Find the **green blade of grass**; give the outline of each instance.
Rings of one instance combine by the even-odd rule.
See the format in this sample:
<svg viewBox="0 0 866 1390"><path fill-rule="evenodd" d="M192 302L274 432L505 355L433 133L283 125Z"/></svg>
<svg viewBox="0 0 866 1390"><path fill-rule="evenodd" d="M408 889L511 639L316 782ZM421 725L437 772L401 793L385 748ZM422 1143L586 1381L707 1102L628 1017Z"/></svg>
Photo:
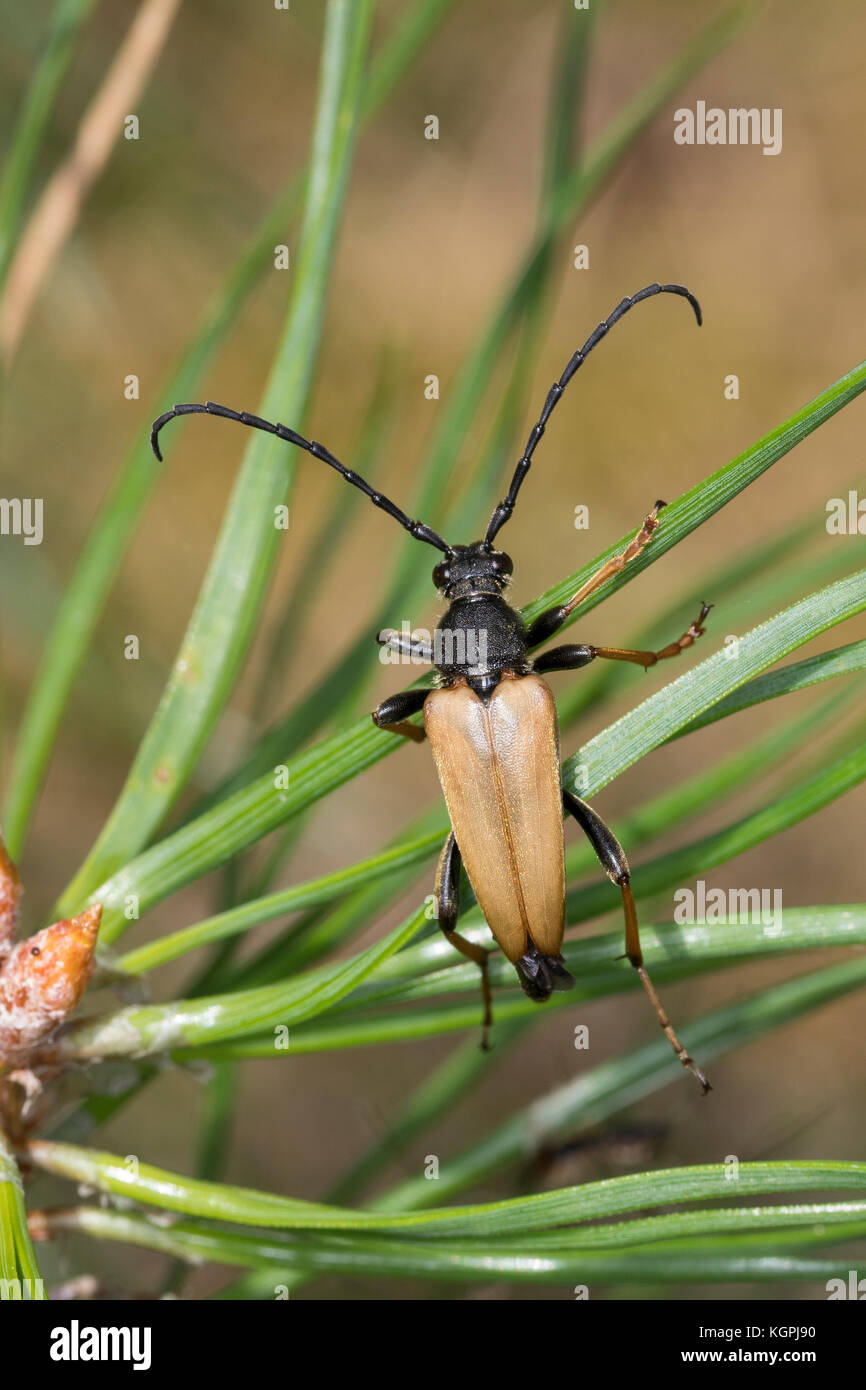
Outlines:
<svg viewBox="0 0 866 1390"><path fill-rule="evenodd" d="M629 1175L531 1196L421 1212L382 1213L327 1206L245 1188L193 1179L108 1153L34 1139L27 1144L27 1154L39 1168L130 1200L189 1215L285 1230L414 1232L427 1238L481 1235L496 1238L662 1206L711 1200L731 1201L732 1191L728 1167L722 1162ZM784 1162L749 1162L738 1165L736 1196L747 1200L758 1194L846 1191L866 1194L866 1163L838 1160L805 1160Z"/></svg>
<svg viewBox="0 0 866 1390"><path fill-rule="evenodd" d="M125 954L113 963L116 968L133 973L147 971L200 947L227 938L288 913L331 901L353 889L384 878L390 880L396 871L424 861L442 845L442 831L438 830L338 871L268 896L250 901L192 926L167 935Z"/></svg>
<svg viewBox="0 0 866 1390"><path fill-rule="evenodd" d="M318 1274L364 1272L394 1277L425 1278L490 1285L491 1280L524 1284L568 1286L576 1282L597 1284L674 1285L761 1283L811 1283L826 1287L830 1279L848 1278L849 1267L860 1273L864 1265L852 1257L825 1259L784 1253L703 1255L700 1251L657 1254L634 1252L612 1254L578 1249L567 1254L557 1251L532 1253L518 1247L495 1247L490 1253L475 1246L464 1249L450 1241L446 1252L413 1247L407 1242L369 1241L360 1252L352 1241L320 1238L300 1240L297 1256L284 1267L286 1273ZM285 1287L285 1279L258 1272L253 1288L258 1291L245 1296L271 1299Z"/></svg>
<svg viewBox="0 0 866 1390"><path fill-rule="evenodd" d="M229 508L197 604L161 702L142 741L123 790L94 847L63 899L79 899L145 844L182 789L212 729L240 668L277 554L281 533L274 524L275 509L284 504L292 468L284 446L272 437L256 433L250 438ZM260 407L263 416L303 419L321 333L326 290L351 163L373 0L331 0L326 11L320 86L307 198L287 319Z"/></svg>
<svg viewBox="0 0 866 1390"><path fill-rule="evenodd" d="M42 1301L46 1299L36 1258L27 1224L22 1181L16 1160L5 1134L0 1128L0 1301L10 1300L19 1301L29 1300Z"/></svg>
<svg viewBox="0 0 866 1390"><path fill-rule="evenodd" d="M589 1255L588 1274L604 1283L618 1276L630 1282L624 1262L597 1264L592 1257L605 1247L636 1252L641 1262L638 1283L661 1267L654 1258L659 1242L675 1239L680 1225L729 1234L727 1253L714 1243L714 1254L724 1262L713 1266L723 1278L748 1278L747 1270L760 1269L766 1277L777 1277L777 1265L758 1264L749 1247L759 1238L767 1248L756 1258L779 1257L776 1239L782 1247L820 1245L859 1238L866 1230L866 1205L857 1201L698 1212L684 1217L681 1213L574 1232L546 1232L527 1241L494 1242L490 1248L491 1274L507 1270L514 1278L542 1283L566 1274L559 1260L573 1273L583 1268L582 1257ZM427 1244L362 1235L289 1237L276 1233L266 1236L226 1231L202 1221L181 1220L166 1227L140 1215L81 1207L39 1214L40 1228L50 1237L78 1233L170 1254L197 1265L209 1260L269 1273L272 1294L278 1269L321 1273L330 1268L344 1273L459 1278L481 1276L483 1251L466 1242L450 1240ZM699 1237L669 1245L677 1261L672 1279L679 1282L690 1262L704 1255ZM797 1261L788 1271L789 1277L811 1277L815 1264L808 1263L808 1276ZM536 1271L526 1257L529 1250L544 1262ZM744 1233L747 1241L730 1241L730 1233ZM711 1262L704 1260L705 1278Z"/></svg>
<svg viewBox="0 0 866 1390"><path fill-rule="evenodd" d="M74 56L81 33L94 7L94 0L56 0L43 50L32 75L6 156L0 188L0 291L4 284L23 218L34 170L57 99L58 93Z"/></svg>
<svg viewBox="0 0 866 1390"><path fill-rule="evenodd" d="M669 1249L683 1249L691 1246L698 1250L711 1243L713 1249L745 1249L757 1239L764 1246L773 1245L776 1234L781 1232L783 1243L828 1245L834 1241L859 1239L866 1235L866 1204L858 1201L740 1208L735 1207L675 1213L596 1226L580 1233L581 1246L586 1249L658 1246L661 1242ZM575 1244L573 1233L556 1232L545 1235L545 1249L550 1250L559 1245ZM746 1236L746 1241L731 1240L732 1235ZM707 1241L712 1236L727 1237L722 1241Z"/></svg>
<svg viewBox="0 0 866 1390"><path fill-rule="evenodd" d="M448 1251L414 1246L408 1242L365 1241L360 1251L356 1241L306 1237L299 1241L297 1255L283 1267L286 1274L368 1273L405 1278L425 1278L489 1285L491 1281L563 1287L574 1284L675 1285L759 1283L811 1283L826 1288L830 1279L848 1278L849 1267L860 1273L864 1265L851 1257L827 1259L784 1253L703 1254L699 1251L655 1254L643 1251L611 1254L597 1251L545 1252L542 1241L536 1253L522 1247L495 1246L490 1252L448 1241ZM259 1271L247 1281L253 1292L227 1295L271 1299L286 1286L286 1279Z"/></svg>
<svg viewBox="0 0 866 1390"><path fill-rule="evenodd" d="M268 638L268 651L252 696L250 722L253 727L260 727L293 654L297 652L313 594L326 577L338 553L347 527L357 518L362 494L348 487L338 491L333 504L307 546L300 564L300 574L284 603ZM221 878L219 901L224 912L247 900L267 894L287 860L291 858L304 831L308 817L301 814L275 835L266 859L254 867L250 857L239 856L227 864ZM363 418L357 448L353 453L358 473L375 485L377 465L393 415L393 394L389 385L389 353L382 353L372 393ZM234 933L222 937L222 942L192 984L192 993L208 993L220 988L220 981L233 972L238 941Z"/></svg>
<svg viewBox="0 0 866 1390"><path fill-rule="evenodd" d="M65 1025L40 1055L43 1064L117 1056L145 1057L174 1049L201 1047L214 1056L286 1055L287 1045L272 1031L235 1051L212 1050L218 1041L292 1026L290 1053L423 1036L478 1026L477 969L453 964L454 952L442 963L447 943L433 938L407 951L401 950L427 922L423 908L381 940L349 960L314 969L272 985L155 1005L136 1005L82 1018ZM762 922L720 923L642 928L642 945L648 968L658 984L760 958L829 946L849 946L866 942L866 909L856 907L789 909L771 933ZM640 987L636 973L622 956L619 932L565 943L562 953L577 982L574 989L547 1002L546 1014L585 1000ZM507 962L497 955L490 962L491 985L504 991L497 1003L497 1018L503 1021L536 1013L538 1007L517 990L517 979ZM364 1012L372 1003L413 1000L440 993L473 993L470 1005L377 1013ZM347 1007L360 1013L311 1030L303 1024L357 992ZM485 929L467 927L467 938L489 937ZM361 987L375 973L377 978L369 995Z"/></svg>
<svg viewBox="0 0 866 1390"><path fill-rule="evenodd" d="M656 983L665 985L706 971L727 969L747 961L836 946L844 947L866 945L866 906L788 908L780 934L770 936L761 923L672 926L641 926L641 942L648 969ZM334 1012L332 1019L299 1024L292 1032L290 1055L401 1041L478 1028L477 972L442 961L437 942L428 942L392 962L398 973L415 974L424 962L442 973L392 991L387 997L415 998L427 993L465 993L472 996L468 1003L452 1002L380 1012L371 1008ZM622 958L621 930L563 944L563 955L578 984L565 995L556 995L545 1005L545 1016L580 1002L640 988L635 972ZM513 972L496 956L491 963L491 982L496 990L496 1024L538 1015L537 1005L518 992ZM271 1036L253 1035L222 1043L213 1035L194 1050L178 1052L176 1059L277 1057ZM71 1026L81 1031L81 1055L98 1054L100 1041L118 1047L119 1020L115 1014L89 1028L83 1023ZM155 1028L151 1037L141 1023L137 1041L146 1046L160 1037ZM61 1045L75 1056L77 1039L71 1036ZM468 939L482 939L482 929L466 928ZM129 1039L123 1050L134 1051L134 1039ZM387 966L380 978L388 978ZM671 1052L662 1052L670 1062Z"/></svg>
<svg viewBox="0 0 866 1390"><path fill-rule="evenodd" d="M866 669L866 641L860 641L803 660L766 673L746 683L682 727L673 737L677 738L704 728L720 719L779 696L808 688L813 685L838 676L851 674Z"/></svg>
<svg viewBox="0 0 866 1390"><path fill-rule="evenodd" d="M51 1056L69 1058L84 1048L91 1056L114 1055L143 1056L151 1044L161 1050L168 1046L198 1043L225 1030L231 1033L269 1026L275 1029L275 1046L283 1046L276 1033L332 1006L361 983L423 928L427 920L424 908L354 958L333 966L312 970L292 980L255 989L177 1001L170 1005L135 1006L68 1025L70 1032L59 1034L50 1046Z"/></svg>

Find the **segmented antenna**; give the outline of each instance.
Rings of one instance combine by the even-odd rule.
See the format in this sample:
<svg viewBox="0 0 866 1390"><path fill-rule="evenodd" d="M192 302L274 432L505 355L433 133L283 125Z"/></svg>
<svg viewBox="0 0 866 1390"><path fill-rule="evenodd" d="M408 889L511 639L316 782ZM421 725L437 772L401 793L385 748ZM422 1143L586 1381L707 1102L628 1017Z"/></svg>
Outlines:
<svg viewBox="0 0 866 1390"><path fill-rule="evenodd" d="M195 414L207 414L224 418L273 435L304 450L332 467L347 481L364 492L373 504L391 516L416 539L429 544L447 554L451 553L450 547L437 533L420 521L413 520L385 495L375 490L356 472L347 468L328 450L318 442L308 440L287 426L270 422L248 412L238 412L213 402L201 404L189 403L176 405L153 422L151 433L151 446L157 458L162 459L158 438L160 432L169 421L180 416Z"/></svg>
<svg viewBox="0 0 866 1390"><path fill-rule="evenodd" d="M490 546L501 528L513 513L520 487L530 467L534 451L545 430L548 419L571 379L593 349L606 335L612 326L638 303L662 293L670 293L686 298L694 311L699 327L702 322L702 314L698 301L687 288L674 284L663 285L655 283L622 300L608 317L598 326L579 350L573 355L558 381L550 388L540 416L529 436L525 450L516 467L507 495L497 506L492 515L485 537L485 545Z"/></svg>

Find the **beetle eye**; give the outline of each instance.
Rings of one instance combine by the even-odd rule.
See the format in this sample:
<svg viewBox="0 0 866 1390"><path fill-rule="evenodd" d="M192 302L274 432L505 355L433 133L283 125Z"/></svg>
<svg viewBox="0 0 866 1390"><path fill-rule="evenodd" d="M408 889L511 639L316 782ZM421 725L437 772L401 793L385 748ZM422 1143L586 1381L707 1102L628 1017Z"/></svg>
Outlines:
<svg viewBox="0 0 866 1390"><path fill-rule="evenodd" d="M433 573L433 582L437 589L441 589L446 586L450 578L450 568L446 562L441 562L435 567Z"/></svg>
<svg viewBox="0 0 866 1390"><path fill-rule="evenodd" d="M510 556L504 553L501 553L495 557L494 565L497 571L506 575L512 575L513 571L513 562Z"/></svg>

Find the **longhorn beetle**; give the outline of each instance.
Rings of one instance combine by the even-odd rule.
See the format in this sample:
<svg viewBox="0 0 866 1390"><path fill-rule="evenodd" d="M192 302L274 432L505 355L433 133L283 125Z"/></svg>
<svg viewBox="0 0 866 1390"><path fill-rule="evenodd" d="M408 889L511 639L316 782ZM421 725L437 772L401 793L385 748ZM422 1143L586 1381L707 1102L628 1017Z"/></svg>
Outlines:
<svg viewBox="0 0 866 1390"><path fill-rule="evenodd" d="M704 633L707 603L682 637L656 652L581 644L560 645L532 659L528 653L552 636L585 599L642 552L655 532L663 502L657 502L626 549L606 562L564 603L542 612L528 625L502 595L514 570L511 558L493 545L498 533L513 513L520 488L551 415L571 378L612 326L637 304L664 292L687 299L700 326L702 318L698 300L682 285L653 283L621 301L574 355L549 391L503 500L496 506L483 538L468 545L450 545L422 521L414 520L323 447L283 425L213 403L177 405L153 422L150 444L160 460L158 433L174 417L206 412L275 435L328 464L415 537L443 552L432 580L448 607L436 631L434 646L388 630L376 638L397 653L432 662L438 671L436 687L407 689L384 700L372 714L377 727L420 740L429 737L452 827L440 856L435 891L439 926L456 949L481 968L483 1008L483 1048L493 1016L487 966L489 951L457 933L461 862L494 938L514 966L525 994L538 1003L575 983L561 956L565 914L563 808L587 835L606 874L621 891L625 923L625 955L636 970L677 1057L708 1092L710 1085L677 1037L644 965L626 854L609 828L587 803L561 786L558 724L553 694L540 673L577 669L599 658L650 666L679 654ZM423 709L423 729L406 721Z"/></svg>

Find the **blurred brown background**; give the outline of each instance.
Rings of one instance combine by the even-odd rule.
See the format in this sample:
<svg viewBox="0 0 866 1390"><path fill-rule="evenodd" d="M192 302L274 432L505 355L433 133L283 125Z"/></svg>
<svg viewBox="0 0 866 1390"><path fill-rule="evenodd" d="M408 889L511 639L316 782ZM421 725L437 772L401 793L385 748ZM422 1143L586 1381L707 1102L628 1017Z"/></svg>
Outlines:
<svg viewBox="0 0 866 1390"><path fill-rule="evenodd" d="M525 602L638 523L657 495L673 498L776 425L863 358L864 182L857 141L866 121L866 11L852 2L823 9L794 0L770 6L660 115L571 240L590 245L591 269L577 272L564 242L554 317L539 354L533 399L537 405L571 353L620 297L655 279L685 282L702 301L706 326L698 335L682 307L667 302L641 311L600 349L558 409L506 539L517 566L514 599ZM0 544L7 752L57 599L97 507L132 439L149 427L148 400L278 188L306 156L314 105L322 7L294 0L289 14L215 0L186 4L139 110L142 139L120 143L40 301L9 385L0 494L45 497L46 541L40 549ZM404 502L439 405L424 399L424 376L438 373L444 394L519 259L534 223L549 72L566 0L475 0L455 12L358 145L307 432L350 457L383 347L391 347L398 413L376 480ZM240 431L204 424L184 432L128 556L67 719L24 863L29 924L35 927L98 834L177 650L245 441ZM713 1064L714 1097L703 1105L672 1067L670 1086L634 1108L630 1118L664 1126L657 1166L754 1157L864 1156L862 999L854 996ZM313 1199L386 1127L409 1089L455 1044L448 1040L246 1066L230 1179ZM813 552L846 545L852 570L863 563L863 538L826 536L825 504L862 478L863 402L855 402L685 543L588 618L583 638L616 645L678 595L717 603L702 654L751 623L742 605L733 626L722 593L704 593L701 576L791 519L814 516ZM651 1012L636 994L578 1009L594 1042L590 1055L573 1051L570 1012L554 1014L500 1064L494 1052L488 1081L391 1174L416 1173L426 1152L446 1158L531 1097L656 1036ZM327 801L312 819L283 882L299 881L368 855L438 793L428 750L410 746ZM783 887L785 906L863 899L862 830L866 793L862 787L820 815L707 877L712 885ZM715 7L611 0L597 25L583 141L589 141ZM303 647L294 654L281 708L301 694L363 625L400 532L364 506L313 605ZM193 1163L195 1081L172 1073L114 1122L100 1146L187 1171ZM284 312L289 277L273 272L250 302L200 395L255 410ZM652 756L595 798L612 821L649 788L669 785L781 717L757 710ZM674 145L673 108L702 99L711 105L783 108L784 152ZM99 8L68 83L49 147L56 163L134 11L122 0ZM292 502L292 528L268 611L273 622L338 481L305 459ZM50 9L6 7L0 89L2 126L10 126ZM804 958L719 975L665 991L677 1021L812 964ZM207 783L244 738L261 640L200 774ZM212 885L202 884L153 912L133 939L195 921L212 907ZM616 693L618 712L643 698L665 678L624 669ZM187 966L155 978L157 998L182 990ZM680 841L730 821L729 804L680 836ZM104 1248L85 1257L122 1272L127 1252ZM137 666L122 660L124 635L138 633L143 655ZM337 1296L378 1297L373 1285L332 1284ZM865 635L854 622L830 635L828 647ZM572 526L576 503L590 506L589 537ZM123 400L125 374L141 376L141 401ZM439 142L422 139L428 112L441 118ZM471 471L480 431L453 462ZM395 689L395 672L377 671L376 697ZM723 399L726 374L740 376L740 400ZM564 1181L612 1172L598 1159ZM377 34L404 8L382 2ZM481 1296L532 1297L518 1287ZM429 625L428 611L393 615ZM670 902L649 919L669 920Z"/></svg>

